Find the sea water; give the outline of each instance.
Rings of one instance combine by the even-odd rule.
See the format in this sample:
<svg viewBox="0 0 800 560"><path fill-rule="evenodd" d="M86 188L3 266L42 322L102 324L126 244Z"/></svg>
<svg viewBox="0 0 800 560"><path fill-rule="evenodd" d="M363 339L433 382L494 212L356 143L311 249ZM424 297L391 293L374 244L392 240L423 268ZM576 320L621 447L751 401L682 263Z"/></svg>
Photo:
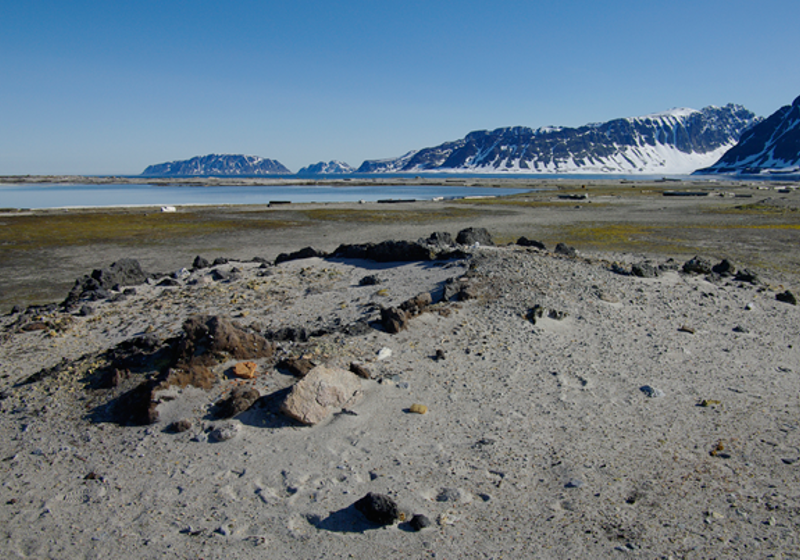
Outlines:
<svg viewBox="0 0 800 560"><path fill-rule="evenodd" d="M131 184L24 184L0 185L0 208L32 209L82 207L210 205L268 204L273 201L300 203L323 202L347 202L389 200L433 200L441 197L447 199L475 196L499 196L528 192L532 189L512 188L490 188L434 185L338 186L325 185L303 186L282 185L276 186L162 186Z"/></svg>

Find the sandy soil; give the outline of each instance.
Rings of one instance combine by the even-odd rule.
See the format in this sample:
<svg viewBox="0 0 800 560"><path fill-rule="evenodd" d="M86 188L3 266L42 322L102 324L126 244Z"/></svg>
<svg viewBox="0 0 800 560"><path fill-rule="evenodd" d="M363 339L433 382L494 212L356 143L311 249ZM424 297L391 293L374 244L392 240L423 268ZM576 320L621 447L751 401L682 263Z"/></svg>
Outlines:
<svg viewBox="0 0 800 560"><path fill-rule="evenodd" d="M237 261L217 267L225 279L215 281L209 268L179 275L176 286L141 285L125 302L95 302L88 317L52 311L33 317L6 315L0 324L0 375L3 381L0 423L0 511L2 548L10 558L118 557L287 558L393 557L424 558L598 558L737 558L798 557L800 513L800 360L798 308L775 298L798 281L783 265L798 257L789 249L759 270L759 283L679 272L682 255L591 250L589 245L573 257L515 246L467 248L470 258L436 263L396 263L312 258L271 265ZM248 383L230 377L231 359L214 366L217 382L210 391L189 387L163 393L157 423L141 427L117 425L98 413L113 393L88 387L104 350L147 332L162 341L181 334L183 320L198 313L231 317L255 333L287 327L326 328L329 333L304 342L280 342L276 356L257 360L259 376ZM249 233L213 240L225 257L273 256L308 245L329 251L340 243L420 238L435 230L458 231L462 225L484 225L497 236L524 235L548 240L567 231L569 213L593 212L586 223L653 223L654 206L672 201L634 199L599 207L497 209L469 222L376 224L355 228L332 221L288 233L273 244L247 243ZM279 413L275 403L297 380L275 366L285 356L305 356L316 362L345 368L356 359L373 371L359 402L316 426L301 426ZM441 303L411 320L407 329L392 335L375 325L381 306L394 306L421 292L439 293L451 277L473 285L473 300ZM406 516L425 514L433 525L416 533L405 521L382 527L368 522L353 504L369 491L390 495ZM210 241L194 245L126 250L125 256L148 256L147 269L180 270L198 253L215 257ZM243 383L267 398L232 420L217 420L213 405ZM78 254L64 248L62 256L87 265L81 274L119 258L112 247ZM667 221L696 225L705 202L678 200ZM715 234L704 238L716 263L716 247L752 256L753 252ZM664 270L657 278L641 278L625 273L646 258ZM28 376L63 362L64 367L39 381L20 385ZM374 322L368 330L350 335L338 328L362 320ZM192 421L189 431L172 434L166 427L179 418ZM213 429L232 426L233 439L214 442ZM782 239L765 236L759 241L780 249ZM426 415L409 413L412 404L427 405ZM366 275L378 276L379 285L359 285ZM713 214L721 225L741 217ZM41 322L44 330L23 330L31 322Z"/></svg>

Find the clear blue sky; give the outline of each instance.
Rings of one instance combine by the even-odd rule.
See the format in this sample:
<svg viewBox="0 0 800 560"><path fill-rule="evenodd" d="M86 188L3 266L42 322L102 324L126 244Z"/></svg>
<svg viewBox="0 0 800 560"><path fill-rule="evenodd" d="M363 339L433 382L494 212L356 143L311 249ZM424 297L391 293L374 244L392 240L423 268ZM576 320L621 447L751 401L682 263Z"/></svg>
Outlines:
<svg viewBox="0 0 800 560"><path fill-rule="evenodd" d="M697 108L734 102L764 117L799 96L800 4L797 0L546 1L396 0L342 1L295 0L21 1L2 0L0 11L0 174L139 174L147 165L213 153L243 153L277 159L293 171L317 161L339 159L357 167L363 160L399 156L409 150L460 138L470 131L508 126L571 126L681 107Z"/></svg>

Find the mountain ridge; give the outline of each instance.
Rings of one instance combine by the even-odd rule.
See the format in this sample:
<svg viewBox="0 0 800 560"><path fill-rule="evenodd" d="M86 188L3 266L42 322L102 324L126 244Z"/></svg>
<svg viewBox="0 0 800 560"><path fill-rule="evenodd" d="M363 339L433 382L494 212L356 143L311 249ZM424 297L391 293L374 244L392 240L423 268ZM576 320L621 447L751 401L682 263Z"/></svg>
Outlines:
<svg viewBox="0 0 800 560"><path fill-rule="evenodd" d="M535 129L519 126L473 131L461 139L443 143L437 146L410 151L400 157L366 161L357 169L357 173L405 173L414 172L529 173L689 173L717 161L722 154L734 145L742 133L761 119L740 105L730 104L723 107L710 106L700 110L681 108L643 116L615 119L602 123L592 123L575 128L563 127L543 127Z"/></svg>
<svg viewBox="0 0 800 560"><path fill-rule="evenodd" d="M784 106L743 133L738 143L730 149L712 166L698 170L696 174L740 174L744 175L782 173L800 173L800 95L790 105Z"/></svg>

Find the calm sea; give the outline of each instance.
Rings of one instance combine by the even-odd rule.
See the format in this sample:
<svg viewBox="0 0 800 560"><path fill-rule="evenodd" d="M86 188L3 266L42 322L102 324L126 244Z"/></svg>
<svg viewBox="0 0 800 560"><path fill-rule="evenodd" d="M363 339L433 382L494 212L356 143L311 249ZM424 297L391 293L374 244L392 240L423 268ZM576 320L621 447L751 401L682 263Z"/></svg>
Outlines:
<svg viewBox="0 0 800 560"><path fill-rule="evenodd" d="M0 208L37 209L71 207L160 206L246 204L266 204L272 201L286 201L294 203L374 201L388 199L404 199L429 200L440 197L449 198L459 198L467 196L497 196L528 192L532 189L443 186L313 186L161 186L124 184L114 185L58 184L26 184L22 185L0 185Z"/></svg>

